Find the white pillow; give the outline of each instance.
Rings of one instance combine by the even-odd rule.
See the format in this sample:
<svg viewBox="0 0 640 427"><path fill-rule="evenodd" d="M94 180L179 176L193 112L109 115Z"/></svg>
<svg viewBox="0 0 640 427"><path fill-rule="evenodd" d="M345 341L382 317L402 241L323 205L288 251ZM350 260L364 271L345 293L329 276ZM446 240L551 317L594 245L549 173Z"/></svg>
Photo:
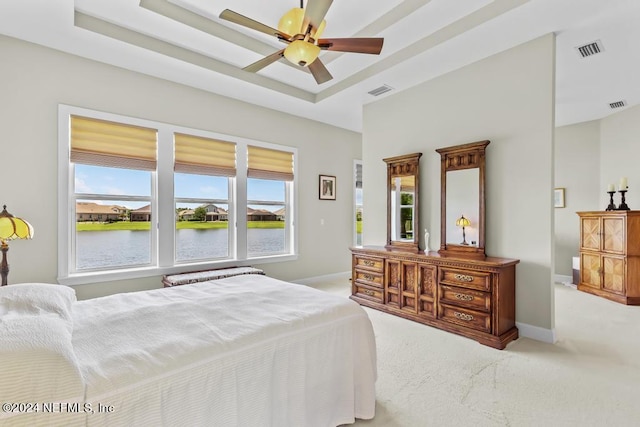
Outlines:
<svg viewBox="0 0 640 427"><path fill-rule="evenodd" d="M75 291L67 286L48 284L29 283L0 287L0 387L0 395L4 402L48 402L81 401L84 391L84 384L72 343L73 324L72 319L72 305L76 300ZM0 425L2 420L20 415L16 413L0 413Z"/></svg>
<svg viewBox="0 0 640 427"><path fill-rule="evenodd" d="M24 283L0 287L0 318L7 316L21 316L25 315L48 316L58 317L67 322L72 326L72 306L76 301L75 289L66 286L53 284L39 283Z"/></svg>

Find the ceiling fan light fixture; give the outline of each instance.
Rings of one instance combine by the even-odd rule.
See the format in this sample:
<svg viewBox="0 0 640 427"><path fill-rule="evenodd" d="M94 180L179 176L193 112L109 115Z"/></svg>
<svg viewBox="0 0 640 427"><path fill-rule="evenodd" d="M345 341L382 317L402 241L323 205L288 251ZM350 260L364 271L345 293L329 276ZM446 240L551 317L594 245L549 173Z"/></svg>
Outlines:
<svg viewBox="0 0 640 427"><path fill-rule="evenodd" d="M292 8L287 12L283 15L278 24L278 30L286 34L291 35L296 35L300 33L304 17L304 9L300 8Z"/></svg>
<svg viewBox="0 0 640 427"><path fill-rule="evenodd" d="M295 35L305 33L302 27L304 20L305 12L303 8L292 8L282 16L278 24L278 30L283 33L294 36ZM326 26L326 20L323 20L317 29L312 29L310 36L317 40L320 37Z"/></svg>
<svg viewBox="0 0 640 427"><path fill-rule="evenodd" d="M304 67L309 65L316 60L321 50L319 46L303 40L295 40L287 46L287 47L284 51L285 58L294 64Z"/></svg>

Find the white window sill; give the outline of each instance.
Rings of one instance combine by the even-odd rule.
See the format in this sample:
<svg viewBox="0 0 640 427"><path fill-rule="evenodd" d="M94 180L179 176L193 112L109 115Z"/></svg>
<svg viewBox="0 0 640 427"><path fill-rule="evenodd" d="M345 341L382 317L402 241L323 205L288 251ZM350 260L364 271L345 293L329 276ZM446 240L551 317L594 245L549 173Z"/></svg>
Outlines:
<svg viewBox="0 0 640 427"><path fill-rule="evenodd" d="M58 277L58 283L71 286L77 286L87 284L150 277L194 271L225 268L236 266L252 266L263 264L279 262L294 261L298 259L297 254L280 255L268 256L243 260L226 260L222 261L182 264L169 267L141 267L125 269L97 271L77 273L62 277Z"/></svg>

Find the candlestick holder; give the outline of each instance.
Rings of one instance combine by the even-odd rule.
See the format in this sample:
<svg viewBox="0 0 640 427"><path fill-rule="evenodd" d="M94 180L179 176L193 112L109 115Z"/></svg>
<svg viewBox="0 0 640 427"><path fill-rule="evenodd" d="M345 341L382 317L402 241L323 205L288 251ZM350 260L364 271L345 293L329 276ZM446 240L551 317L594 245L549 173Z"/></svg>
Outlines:
<svg viewBox="0 0 640 427"><path fill-rule="evenodd" d="M625 193L629 190L619 190L619 191L621 194L621 202L617 209L618 210L630 210L630 209L626 203L625 197Z"/></svg>
<svg viewBox="0 0 640 427"><path fill-rule="evenodd" d="M607 205L606 211L612 211L617 209L617 208L613 200L613 196L615 193L615 191L607 191L610 197L610 201L608 207Z"/></svg>

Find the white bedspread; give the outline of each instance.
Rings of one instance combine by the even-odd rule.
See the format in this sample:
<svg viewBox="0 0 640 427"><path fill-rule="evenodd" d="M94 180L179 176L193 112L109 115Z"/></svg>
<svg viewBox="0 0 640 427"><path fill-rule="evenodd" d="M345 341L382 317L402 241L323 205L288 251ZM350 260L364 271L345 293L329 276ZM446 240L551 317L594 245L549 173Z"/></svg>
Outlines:
<svg viewBox="0 0 640 427"><path fill-rule="evenodd" d="M115 295L75 303L73 309L74 326L73 345L86 386L85 401L91 403L95 413L86 416L87 425L186 426L272 426L276 427L331 426L353 422L355 418L373 418L375 403L376 351L371 324L364 310L353 301L300 285L295 285L260 275L247 275L145 292ZM108 408L109 412L97 413L98 408Z"/></svg>

